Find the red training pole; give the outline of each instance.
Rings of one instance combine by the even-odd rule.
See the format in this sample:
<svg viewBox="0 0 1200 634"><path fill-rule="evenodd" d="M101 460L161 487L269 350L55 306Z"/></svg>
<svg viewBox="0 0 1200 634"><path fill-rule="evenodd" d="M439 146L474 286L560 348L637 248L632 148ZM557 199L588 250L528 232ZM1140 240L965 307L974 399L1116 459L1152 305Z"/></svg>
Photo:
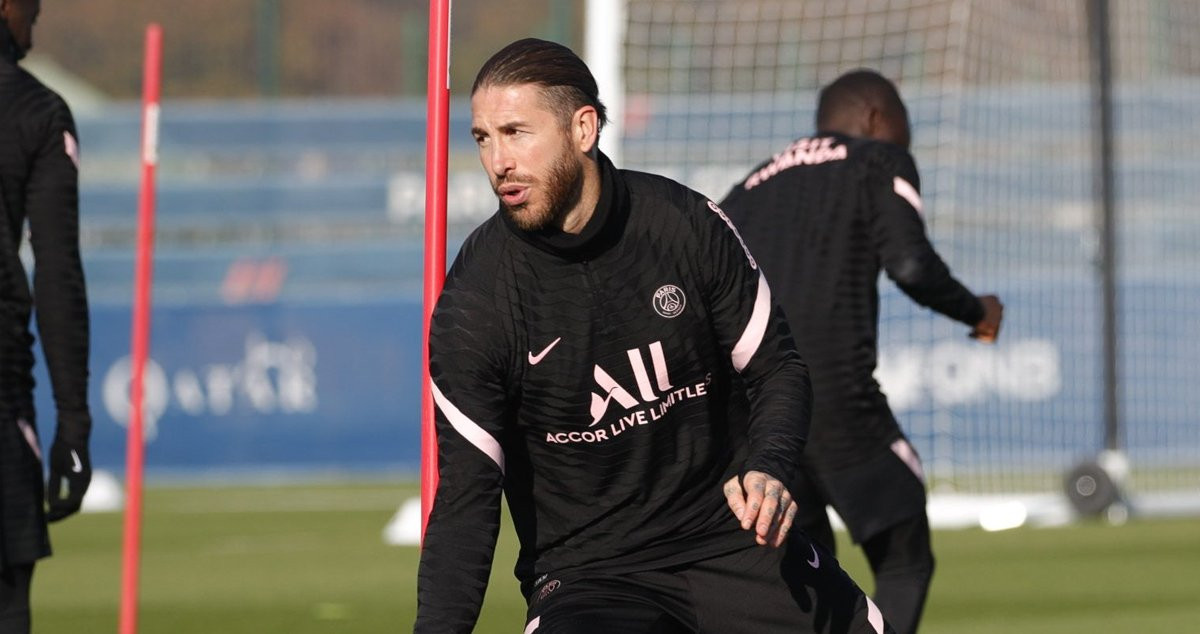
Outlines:
<svg viewBox="0 0 1200 634"><path fill-rule="evenodd" d="M161 26L152 22L146 28L143 91L143 118L141 151L142 175L138 212L138 233L132 325L132 367L130 391L130 416L127 439L127 498L125 511L121 597L119 634L137 634L138 581L142 508L142 476L144 457L143 430L143 387L144 369L149 347L150 309L155 202L155 170L157 162L162 35Z"/></svg>
<svg viewBox="0 0 1200 634"><path fill-rule="evenodd" d="M429 371L429 356L428 339L433 308L441 291L445 276L448 149L449 93L450 0L430 0L427 99L425 234L423 307L424 311L422 357L421 535L423 539L438 482L437 441L434 423L434 408Z"/></svg>

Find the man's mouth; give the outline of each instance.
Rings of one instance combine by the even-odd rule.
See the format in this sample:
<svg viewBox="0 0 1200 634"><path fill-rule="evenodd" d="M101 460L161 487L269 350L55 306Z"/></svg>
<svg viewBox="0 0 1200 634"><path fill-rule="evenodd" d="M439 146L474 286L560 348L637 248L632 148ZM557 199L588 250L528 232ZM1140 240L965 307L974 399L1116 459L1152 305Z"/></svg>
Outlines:
<svg viewBox="0 0 1200 634"><path fill-rule="evenodd" d="M528 185L514 184L506 184L499 187L497 192L502 202L509 207L514 207L527 202L530 194L530 189Z"/></svg>

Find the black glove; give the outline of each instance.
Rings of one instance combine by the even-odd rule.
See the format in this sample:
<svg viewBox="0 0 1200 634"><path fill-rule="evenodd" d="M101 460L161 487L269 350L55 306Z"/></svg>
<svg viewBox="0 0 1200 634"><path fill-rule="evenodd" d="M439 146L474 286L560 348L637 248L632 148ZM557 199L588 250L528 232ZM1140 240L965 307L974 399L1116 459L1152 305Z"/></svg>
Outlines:
<svg viewBox="0 0 1200 634"><path fill-rule="evenodd" d="M77 512L80 508L86 491L92 478L92 469L86 444L77 444L68 442L56 437L50 449L49 460L49 478L47 486L47 499L48 503L47 520L53 522L63 519Z"/></svg>

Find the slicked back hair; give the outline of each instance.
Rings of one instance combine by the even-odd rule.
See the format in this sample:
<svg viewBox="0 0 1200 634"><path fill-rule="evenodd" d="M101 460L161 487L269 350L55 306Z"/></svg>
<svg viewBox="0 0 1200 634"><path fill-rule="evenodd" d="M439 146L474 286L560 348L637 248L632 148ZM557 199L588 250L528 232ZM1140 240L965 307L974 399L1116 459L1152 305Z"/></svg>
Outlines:
<svg viewBox="0 0 1200 634"><path fill-rule="evenodd" d="M873 106L879 109L888 117L896 117L898 121L907 121L907 110L894 84L889 80L874 70L862 68L847 72L822 89L819 96L816 123L818 129L824 129L837 118L839 111L854 107Z"/></svg>
<svg viewBox="0 0 1200 634"><path fill-rule="evenodd" d="M606 109L598 97L598 86L589 68L571 49L560 44L535 38L527 38L513 42L493 55L478 72L471 93L472 97L480 88L532 84L542 87L541 96L550 110L560 115L565 126L569 125L571 117L579 108L588 105L595 108L598 118L598 133L607 122Z"/></svg>

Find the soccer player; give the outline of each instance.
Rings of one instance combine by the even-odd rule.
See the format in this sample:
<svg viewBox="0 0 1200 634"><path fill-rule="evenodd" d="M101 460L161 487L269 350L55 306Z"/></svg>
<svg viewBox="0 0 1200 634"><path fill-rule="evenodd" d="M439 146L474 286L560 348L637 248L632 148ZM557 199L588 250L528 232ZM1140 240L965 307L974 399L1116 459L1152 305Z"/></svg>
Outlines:
<svg viewBox="0 0 1200 634"><path fill-rule="evenodd" d="M702 196L663 177L617 169L596 147L606 116L591 71L570 49L554 43L527 38L508 45L483 64L472 90L472 133L501 209L467 238L449 274L433 316L429 346L439 446L440 480L424 541L419 574L416 632L469 632L477 621L492 562L504 492L521 546L515 571L529 604L525 634L692 632L885 632L881 614L827 552L801 536L786 541L795 508L790 491L809 418L810 394L806 370L755 262L720 209Z"/></svg>
<svg viewBox="0 0 1200 634"><path fill-rule="evenodd" d="M873 376L877 357L878 281L881 268L912 300L971 327L970 336L988 342L996 340L1003 309L995 295L975 296L953 277L926 237L917 170L909 152L910 130L906 108L892 82L872 71L859 70L845 74L820 91L815 136L801 138L751 171L721 203L763 268L791 324L799 350L811 371L814 399L811 427L795 498L799 506L797 527L830 550L836 546L825 507L831 504L845 522L855 543L861 544L875 576L875 601L897 632L914 632L918 625L934 567L920 459L901 430Z"/></svg>
<svg viewBox="0 0 1200 634"><path fill-rule="evenodd" d="M0 0L0 634L23 634L30 630L29 590L35 561L51 554L46 522L60 520L77 511L92 476L88 448L91 420L87 397L89 338L88 309L78 243L78 147L72 114L63 100L16 64L32 46L32 28L40 10L39 0ZM57 411L56 435L50 446L48 487L43 485L42 459L34 416L33 343L29 320L35 311ZM35 265L32 294L18 249L27 220Z"/></svg>

